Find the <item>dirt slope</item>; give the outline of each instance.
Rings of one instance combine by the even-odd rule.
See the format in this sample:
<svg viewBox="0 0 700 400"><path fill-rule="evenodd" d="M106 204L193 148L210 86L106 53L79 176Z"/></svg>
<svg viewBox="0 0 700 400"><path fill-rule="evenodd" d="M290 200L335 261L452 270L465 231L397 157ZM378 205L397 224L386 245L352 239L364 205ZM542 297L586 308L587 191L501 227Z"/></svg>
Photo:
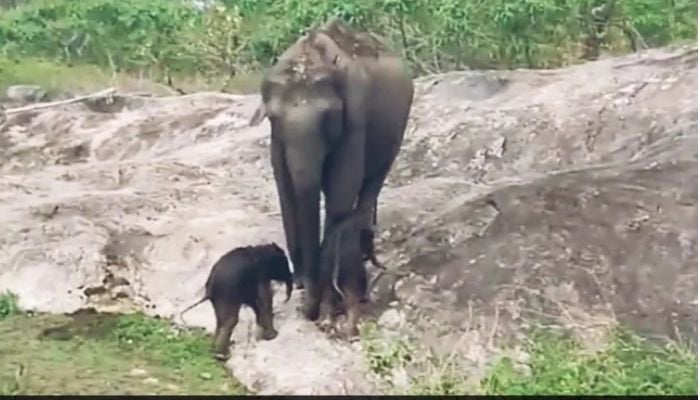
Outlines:
<svg viewBox="0 0 700 400"><path fill-rule="evenodd" d="M381 257L389 268L411 273L405 279L382 277L375 297L377 313L389 332L410 323L424 342L438 348L446 342L479 372L500 344L516 343L524 328L543 321L581 328L594 328L621 321L649 334L697 336L697 50L665 49L551 71L457 72L417 79L417 96L403 149L380 199ZM22 307L65 313L88 305L105 310L141 310L170 317L198 298L212 262L231 247L273 241L285 245L267 153L268 125L246 126L259 97L200 93L181 97L116 99L112 104L73 105L9 117L0 134L0 292L8 288L19 294ZM301 292L285 305L279 288L276 323L281 335L276 340L262 343L253 339L252 312L244 311L230 365L236 377L262 394L357 393L372 391L358 348L328 340L297 314ZM187 323L213 329L214 317L209 304L185 314Z"/></svg>

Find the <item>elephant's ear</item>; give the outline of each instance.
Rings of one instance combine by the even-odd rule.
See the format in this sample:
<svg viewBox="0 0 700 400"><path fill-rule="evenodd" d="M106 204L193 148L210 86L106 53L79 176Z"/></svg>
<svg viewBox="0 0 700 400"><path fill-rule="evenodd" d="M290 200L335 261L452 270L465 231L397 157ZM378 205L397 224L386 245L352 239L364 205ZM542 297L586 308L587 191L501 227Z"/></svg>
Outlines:
<svg viewBox="0 0 700 400"><path fill-rule="evenodd" d="M261 102L251 118L249 122L249 126L255 126L260 124L265 118L267 113L266 112L266 108L265 103Z"/></svg>

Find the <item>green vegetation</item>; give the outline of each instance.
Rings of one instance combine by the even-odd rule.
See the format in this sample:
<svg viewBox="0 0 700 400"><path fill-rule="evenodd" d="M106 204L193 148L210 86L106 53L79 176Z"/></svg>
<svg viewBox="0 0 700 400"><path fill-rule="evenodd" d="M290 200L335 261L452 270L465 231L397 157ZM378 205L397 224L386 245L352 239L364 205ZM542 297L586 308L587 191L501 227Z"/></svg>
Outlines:
<svg viewBox="0 0 700 400"><path fill-rule="evenodd" d="M602 51L621 52L662 45L681 40L695 40L697 33L697 0L489 0L216 0L216 6L201 11L189 0L80 0L0 0L0 57L13 59L38 57L69 65L89 64L97 66L113 74L128 73L158 81L179 83L186 77L196 76L203 82L226 88L235 87L234 78L265 67L302 32L334 15L359 28L373 31L385 37L412 65L416 74L468 67L477 68L554 67L598 57Z"/></svg>
<svg viewBox="0 0 700 400"><path fill-rule="evenodd" d="M140 314L122 315L102 314L84 311L71 315L30 315L20 312L15 295L3 294L0 298L0 339L0 395L41 394L123 394L127 395L146 394L227 394L244 393L243 389L230 375L224 366L212 359L210 349L211 339L200 330L178 330L166 322Z"/></svg>
<svg viewBox="0 0 700 400"><path fill-rule="evenodd" d="M511 360L505 359L498 363L487 379L483 383L488 394L520 395L537 394L545 395L560 394L655 395L698 395L698 366L697 353L673 343L662 346L652 343L623 330L618 330L605 350L599 353L590 355L582 354L580 345L573 337L546 332L536 333L528 348L531 358L530 364L531 376L527 377L516 373Z"/></svg>
<svg viewBox="0 0 700 400"><path fill-rule="evenodd" d="M58 94L67 88L80 92L102 89L110 84L111 80L110 76L98 67L93 65L84 65L68 67L58 62L34 58L16 59L0 58L0 90L10 85L21 83L26 84L36 84L41 86L50 96Z"/></svg>
<svg viewBox="0 0 700 400"><path fill-rule="evenodd" d="M371 371L397 394L426 395L452 395L470 393L482 393L492 395L541 395L574 394L641 395L697 395L698 383L697 376L698 366L697 353L672 342L664 346L650 342L622 329L613 332L610 342L602 351L591 354L584 352L580 343L570 335L543 331L533 332L526 349L531 358L525 367L530 372L525 374L522 368L517 368L510 358L504 357L492 367L486 377L478 383L470 383L455 361L449 358L417 357L418 351L405 340L381 340L372 324L366 324L363 332L362 341L366 359ZM400 389L392 386L391 381L392 371L402 367L416 371L407 388Z"/></svg>
<svg viewBox="0 0 700 400"><path fill-rule="evenodd" d="M10 316L15 315L20 313L17 296L13 293L7 292L0 294L0 320Z"/></svg>

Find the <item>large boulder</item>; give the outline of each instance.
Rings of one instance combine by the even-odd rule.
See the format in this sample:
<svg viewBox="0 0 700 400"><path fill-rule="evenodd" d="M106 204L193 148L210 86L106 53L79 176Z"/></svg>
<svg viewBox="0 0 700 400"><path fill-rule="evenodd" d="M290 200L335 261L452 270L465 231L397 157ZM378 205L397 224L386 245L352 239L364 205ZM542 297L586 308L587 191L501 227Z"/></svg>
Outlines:
<svg viewBox="0 0 700 400"><path fill-rule="evenodd" d="M477 375L499 349L515 346L530 326L546 323L575 328L585 337L596 339L606 327L621 323L642 333L697 338L697 49L661 49L549 71L455 72L416 79L416 98L403 148L379 200L380 259L396 274L387 274L378 281L373 311L386 331L409 330L428 347L461 355ZM186 96L141 99L114 110L97 112L80 103L9 116L0 131L0 290L16 291L24 308L64 313L88 306L106 310L141 310L170 317L199 297L212 263L232 247L272 241L285 245L268 154L268 124L248 128L247 121L257 105L258 97L200 93ZM246 310L236 332L231 367L237 377L260 393L295 394L324 393L367 393L372 387L359 351L348 344L328 340L298 314L299 291L288 304L276 301L278 338L268 342L252 340L253 314ZM186 323L213 329L214 317L210 306L203 305L185 315Z"/></svg>

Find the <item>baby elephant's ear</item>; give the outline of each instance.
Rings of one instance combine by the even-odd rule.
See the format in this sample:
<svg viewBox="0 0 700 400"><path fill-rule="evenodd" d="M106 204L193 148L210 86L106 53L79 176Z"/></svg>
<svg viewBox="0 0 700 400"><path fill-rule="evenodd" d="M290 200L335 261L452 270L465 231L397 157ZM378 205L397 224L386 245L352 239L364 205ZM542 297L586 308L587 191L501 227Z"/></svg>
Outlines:
<svg viewBox="0 0 700 400"><path fill-rule="evenodd" d="M251 118L249 122L249 126L256 126L260 124L265 118L267 115L267 109L264 103L262 102L261 101L258 107Z"/></svg>

